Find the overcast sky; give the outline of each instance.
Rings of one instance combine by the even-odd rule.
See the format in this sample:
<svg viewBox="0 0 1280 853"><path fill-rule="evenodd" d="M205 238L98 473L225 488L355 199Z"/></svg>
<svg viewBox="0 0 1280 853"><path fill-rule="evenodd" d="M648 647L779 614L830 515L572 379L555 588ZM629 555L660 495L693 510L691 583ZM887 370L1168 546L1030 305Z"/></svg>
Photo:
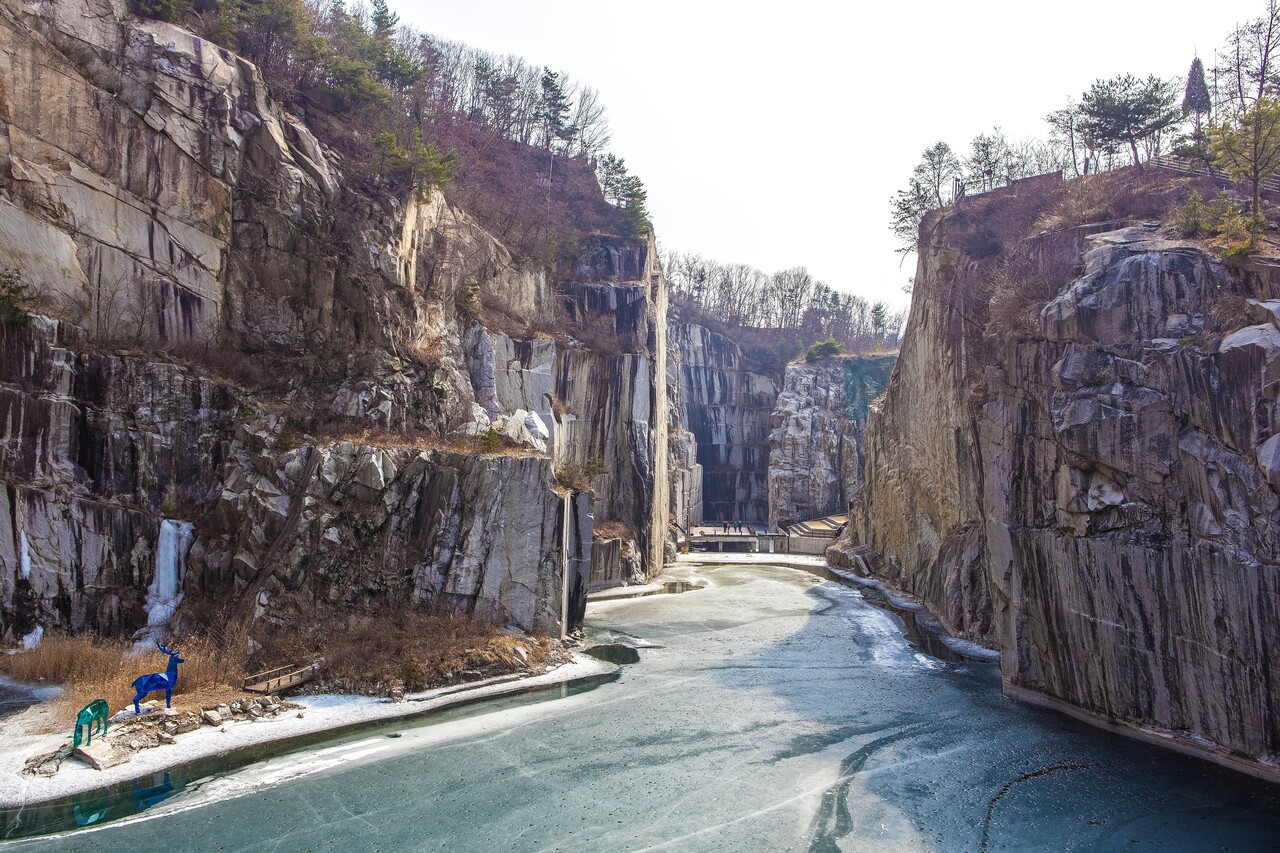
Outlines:
<svg viewBox="0 0 1280 853"><path fill-rule="evenodd" d="M914 270L913 260L902 266L888 224L889 199L907 178L924 148L941 138L962 154L973 136L997 124L1013 137L1049 135L1042 116L1084 91L1095 78L1121 74L1183 76L1197 51L1207 64L1234 25L1261 15L1264 0L1141 2L934 2L887 0L876 11L854 11L851 4L797 0L764 3L663 0L625 3L579 0L388 0L403 21L421 30L552 67L600 90L614 134L611 147L645 183L657 236L666 247L771 270L800 265L839 289L905 306L903 287Z"/></svg>

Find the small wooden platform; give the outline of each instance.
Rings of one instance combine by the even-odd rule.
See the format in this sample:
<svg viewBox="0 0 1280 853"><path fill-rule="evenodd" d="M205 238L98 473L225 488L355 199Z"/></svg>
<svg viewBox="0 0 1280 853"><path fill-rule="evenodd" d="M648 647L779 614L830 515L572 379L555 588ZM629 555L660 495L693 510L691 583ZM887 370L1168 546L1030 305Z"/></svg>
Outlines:
<svg viewBox="0 0 1280 853"><path fill-rule="evenodd" d="M277 693L296 687L313 679L320 668L319 661L305 665L291 664L246 677L243 684L243 689L249 692L262 694Z"/></svg>

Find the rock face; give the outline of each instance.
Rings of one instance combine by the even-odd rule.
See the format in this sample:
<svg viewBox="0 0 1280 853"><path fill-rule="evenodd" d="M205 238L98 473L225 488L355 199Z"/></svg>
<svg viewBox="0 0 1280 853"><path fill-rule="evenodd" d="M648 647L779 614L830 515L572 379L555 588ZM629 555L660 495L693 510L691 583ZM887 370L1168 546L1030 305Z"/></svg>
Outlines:
<svg viewBox="0 0 1280 853"><path fill-rule="evenodd" d="M630 564L638 569L622 576L627 582L641 582L660 571L667 553L669 489L668 465L667 358L667 289L657 259L656 244L603 238L585 247L575 283L563 286L579 323L602 336L606 344L595 349L574 347L560 354L557 363L556 394L566 411L561 417L554 455L558 466L590 475L596 518L629 527L639 559ZM614 583L609 571L593 569L592 580L598 586Z"/></svg>
<svg viewBox="0 0 1280 853"><path fill-rule="evenodd" d="M1006 691L1270 778L1280 778L1280 671L1272 663L1280 636L1280 495L1275 476L1280 335L1275 323L1280 274L1265 262L1229 269L1199 248L1146 229L1076 228L1003 244L990 223L1011 223L1022 234L1052 197L1029 200L1008 191L925 221L913 306L903 349L883 404L873 409L868 426L866 485L848 536L829 556L876 572L920 597L949 630L999 649ZM998 297L987 315L992 269L1015 270L1020 288L1044 287L1036 324L1019 334Z"/></svg>
<svg viewBox="0 0 1280 853"><path fill-rule="evenodd" d="M583 241L580 262L553 281L540 262L524 264L441 193L394 187L326 148L303 121L272 102L254 65L177 27L133 18L121 2L90 0L31 4L0 0L0 267L16 267L37 293L40 317L0 329L0 633L13 640L39 625L128 635L146 623L145 593L155 574L159 529L166 518L194 524L177 620L194 607L229 607L251 618L290 619L310 608L438 606L556 635L579 625L596 547L630 557L606 561L619 580L643 580L661 569L667 536L666 287L652 242L602 236ZM566 304L579 337L517 339L486 326L490 306L532 328L559 328ZM620 539L594 541L594 520L615 522ZM506 446L481 453L480 435Z"/></svg>
<svg viewBox="0 0 1280 853"><path fill-rule="evenodd" d="M397 602L438 603L494 621L552 633L580 622L589 568L592 519L588 495L558 495L550 459L542 456L471 455L435 450L372 447L345 441L287 449L271 415L249 411L247 395L180 365L114 356L86 356L59 345L58 323L40 317L25 326L5 326L0 336L5 359L0 381L0 420L8 424L0 470L7 484L0 492L0 561L6 570L0 583L7 635L22 634L30 623L118 635L145 625L144 597L157 569L156 545L165 515L194 516L199 533L186 556L182 584L188 600L238 603L261 613L314 601L358 608Z"/></svg>
<svg viewBox="0 0 1280 853"><path fill-rule="evenodd" d="M723 336L695 324L674 321L670 326L671 352L679 367L671 375L678 378L678 388L671 394L678 399L679 410L674 429L685 471L692 471L694 464L701 467L700 517L694 521L738 521L763 525L769 518L768 478L770 419L778 389L771 378L746 370L739 347ZM676 514L677 522L683 526L697 514L697 500L685 485L681 497L689 515ZM696 449L696 463L689 460L690 446ZM680 475L680 482L687 482L685 475Z"/></svg>
<svg viewBox="0 0 1280 853"><path fill-rule="evenodd" d="M822 516L847 512L863 487L865 428L870 403L883 393L897 357L893 355L827 359L811 364L794 364L787 367L784 385L773 410L768 475L770 524L772 528Z"/></svg>

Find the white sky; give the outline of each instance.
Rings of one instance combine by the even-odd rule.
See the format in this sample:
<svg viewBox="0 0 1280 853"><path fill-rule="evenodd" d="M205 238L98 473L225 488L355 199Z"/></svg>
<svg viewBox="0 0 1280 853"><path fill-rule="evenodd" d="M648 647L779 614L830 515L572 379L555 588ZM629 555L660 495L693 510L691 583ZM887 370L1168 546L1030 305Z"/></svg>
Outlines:
<svg viewBox="0 0 1280 853"><path fill-rule="evenodd" d="M1264 0L1063 2L887 0L876 11L854 11L853 5L795 0L768 3L653 0L626 3L582 0L388 0L403 22L422 30L554 68L600 90L614 134L610 148L644 181L658 238L668 248L756 266L769 272L799 264L837 288L905 307L903 287L914 272L914 259L901 266L888 225L889 202L927 146L942 138L963 155L972 137L998 123L1011 137L1048 136L1042 117L1087 89L1093 79L1121 74L1183 76L1197 50L1207 64L1234 25L1261 15Z"/></svg>

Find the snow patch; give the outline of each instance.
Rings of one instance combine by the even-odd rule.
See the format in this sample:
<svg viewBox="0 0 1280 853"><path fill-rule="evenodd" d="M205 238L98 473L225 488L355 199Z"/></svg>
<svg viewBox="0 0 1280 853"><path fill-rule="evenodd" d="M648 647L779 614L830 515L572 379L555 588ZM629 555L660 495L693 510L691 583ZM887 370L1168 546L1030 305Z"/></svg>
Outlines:
<svg viewBox="0 0 1280 853"><path fill-rule="evenodd" d="M1000 662L1000 652L992 650L973 642L943 634L939 637L945 645L953 651L965 657L986 662Z"/></svg>
<svg viewBox="0 0 1280 853"><path fill-rule="evenodd" d="M831 566L829 570L835 575L860 587L871 588L882 594L892 607L899 610L918 612L924 609L921 603L903 597L897 594L889 587L880 581L862 576L855 573Z"/></svg>
<svg viewBox="0 0 1280 853"><path fill-rule="evenodd" d="M38 626L22 638L22 646L24 650L29 651L38 647L42 639L44 631L43 626Z"/></svg>

